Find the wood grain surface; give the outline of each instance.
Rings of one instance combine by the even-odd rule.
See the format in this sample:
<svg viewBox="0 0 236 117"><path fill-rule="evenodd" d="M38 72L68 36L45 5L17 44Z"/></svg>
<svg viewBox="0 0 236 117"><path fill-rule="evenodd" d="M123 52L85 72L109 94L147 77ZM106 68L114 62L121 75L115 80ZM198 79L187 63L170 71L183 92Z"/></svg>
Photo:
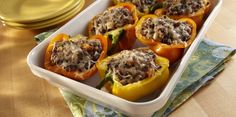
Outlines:
<svg viewBox="0 0 236 117"><path fill-rule="evenodd" d="M0 117L73 117L63 98L56 87L51 86L48 82L33 75L27 65L26 60L27 55L32 48L37 45L33 39L35 35L48 29L34 31L30 30L19 30L4 26L0 24L0 100ZM179 108L169 116L174 117L236 117L236 55L227 64L225 70L220 74L216 78L209 86L203 88ZM236 0L224 0L223 6L221 11L212 25L207 34L207 37L215 41L228 45L232 47L236 47L236 12ZM87 0L88 5L92 0Z"/></svg>

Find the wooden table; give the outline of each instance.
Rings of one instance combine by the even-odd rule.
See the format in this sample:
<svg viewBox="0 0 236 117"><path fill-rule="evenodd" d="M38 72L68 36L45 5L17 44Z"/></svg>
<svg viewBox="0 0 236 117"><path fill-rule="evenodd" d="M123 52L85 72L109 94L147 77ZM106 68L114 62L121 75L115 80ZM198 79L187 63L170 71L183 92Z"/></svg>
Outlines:
<svg viewBox="0 0 236 117"><path fill-rule="evenodd" d="M36 44L32 37L44 30L35 31L25 30L19 30L6 27L0 24L0 66L1 64L0 73L0 116L3 117L71 117L72 115L63 98L56 87L51 86L48 82L33 75L26 63L26 57L29 52ZM236 69L236 55L227 64L226 69L219 75L216 78L211 85L203 88L177 110L171 114L171 117L203 117L207 116L212 117L236 117L236 77L235 73ZM208 32L206 36L215 41L228 45L232 47L236 47L236 12L236 4L235 0L225 0L221 11Z"/></svg>

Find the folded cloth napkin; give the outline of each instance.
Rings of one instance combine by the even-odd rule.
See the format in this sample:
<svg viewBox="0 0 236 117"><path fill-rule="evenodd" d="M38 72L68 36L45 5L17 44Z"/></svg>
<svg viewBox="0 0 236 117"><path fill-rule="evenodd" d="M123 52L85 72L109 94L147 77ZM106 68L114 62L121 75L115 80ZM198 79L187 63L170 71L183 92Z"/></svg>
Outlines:
<svg viewBox="0 0 236 117"><path fill-rule="evenodd" d="M224 64L235 54L236 50L233 48L217 43L211 41L205 38L200 44L198 48L191 58L186 69L182 75L175 88L173 92L165 106L161 109L153 113L153 117L163 117L167 116L188 99L196 92L202 87L208 85L213 78L225 68ZM111 117L117 117L127 116L115 110L113 110L107 107L102 106L90 101L66 91L60 90L60 91L69 107L74 117L104 117L102 116ZM55 31L45 32L40 34L35 37L36 41L39 42L43 40Z"/></svg>

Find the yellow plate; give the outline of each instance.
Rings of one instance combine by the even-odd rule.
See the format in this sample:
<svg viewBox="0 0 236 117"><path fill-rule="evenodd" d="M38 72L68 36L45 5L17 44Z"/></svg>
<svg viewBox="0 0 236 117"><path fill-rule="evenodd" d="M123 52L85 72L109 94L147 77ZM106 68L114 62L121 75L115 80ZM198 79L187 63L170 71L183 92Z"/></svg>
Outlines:
<svg viewBox="0 0 236 117"><path fill-rule="evenodd" d="M52 26L57 24L61 23L70 19L78 13L83 7L85 3L85 0L81 0L80 4L75 8L70 11L69 12L55 18L49 20L41 21L43 22L29 23L25 24L21 23L10 22L2 21L3 23L4 24L8 26L10 26L14 28L23 29L39 29Z"/></svg>
<svg viewBox="0 0 236 117"><path fill-rule="evenodd" d="M50 19L45 20L36 22L28 22L22 23L16 22L6 21L2 21L3 23L11 26L26 27L41 25L47 24L50 23L57 21L58 21L62 20L68 16L72 15L72 14L78 10L82 9L80 8L83 7L83 1L85 0L82 0L78 5L69 11L63 14L56 17L54 17Z"/></svg>
<svg viewBox="0 0 236 117"><path fill-rule="evenodd" d="M27 22L33 22L40 21L52 18L60 15L65 13L69 11L78 4L81 0L1 0L0 7L0 18L5 21L12 22L18 22L22 23Z"/></svg>

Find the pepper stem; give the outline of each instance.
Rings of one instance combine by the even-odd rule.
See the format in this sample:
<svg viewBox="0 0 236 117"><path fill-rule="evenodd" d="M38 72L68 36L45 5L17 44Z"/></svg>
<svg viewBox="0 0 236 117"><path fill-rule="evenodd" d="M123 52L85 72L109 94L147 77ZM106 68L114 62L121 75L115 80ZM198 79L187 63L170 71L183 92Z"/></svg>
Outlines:
<svg viewBox="0 0 236 117"><path fill-rule="evenodd" d="M113 85L114 82L111 76L108 76L104 78L96 87L97 89L101 89L106 83L110 81Z"/></svg>
<svg viewBox="0 0 236 117"><path fill-rule="evenodd" d="M150 8L150 13L153 13L155 10L163 7L163 3L156 3L155 5Z"/></svg>
<svg viewBox="0 0 236 117"><path fill-rule="evenodd" d="M116 29L118 30L111 31L108 35L108 39L110 39L112 44L112 46L109 50L109 54L108 52L109 55L113 53L111 52L114 52L117 47L119 43L119 41L121 37L124 32L124 30L122 29Z"/></svg>

